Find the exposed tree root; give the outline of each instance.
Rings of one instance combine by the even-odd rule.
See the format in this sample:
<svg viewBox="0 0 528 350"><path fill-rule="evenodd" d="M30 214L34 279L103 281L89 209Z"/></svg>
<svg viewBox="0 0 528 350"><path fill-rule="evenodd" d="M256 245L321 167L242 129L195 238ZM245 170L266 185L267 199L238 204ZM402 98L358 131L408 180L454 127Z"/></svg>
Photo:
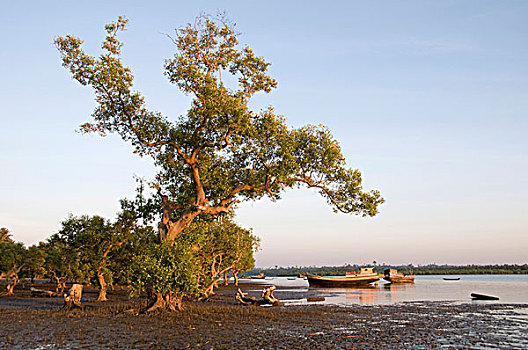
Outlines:
<svg viewBox="0 0 528 350"><path fill-rule="evenodd" d="M235 299L244 305L258 305L256 306L264 305L281 306L284 304L279 300L272 295L276 288L275 286L271 286L271 287L263 289L262 294L262 299L257 299L253 297L248 297L246 293L242 292L242 290L238 289Z"/></svg>
<svg viewBox="0 0 528 350"><path fill-rule="evenodd" d="M151 313L157 310L164 310L173 312L182 311L183 309L182 303L183 295L177 295L173 293L169 292L168 294L164 296L159 293L154 293L154 300L150 304L145 311L145 313Z"/></svg>

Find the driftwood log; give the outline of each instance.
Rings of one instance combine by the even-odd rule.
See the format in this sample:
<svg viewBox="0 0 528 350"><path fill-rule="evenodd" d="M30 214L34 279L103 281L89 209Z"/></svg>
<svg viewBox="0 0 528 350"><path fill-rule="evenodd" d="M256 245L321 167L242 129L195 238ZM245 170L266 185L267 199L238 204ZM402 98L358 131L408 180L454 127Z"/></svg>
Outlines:
<svg viewBox="0 0 528 350"><path fill-rule="evenodd" d="M257 299L253 297L247 297L248 293L245 293L238 289L235 299L244 305L267 305L280 306L284 304L280 300L273 296L273 293L276 289L275 285L270 287L263 289L262 294L262 299Z"/></svg>
<svg viewBox="0 0 528 350"><path fill-rule="evenodd" d="M35 287L31 287L30 289L31 293L32 296L43 297L53 297L60 296L60 295L54 292L48 290L33 288Z"/></svg>
<svg viewBox="0 0 528 350"><path fill-rule="evenodd" d="M81 302L83 285L79 284L73 284L68 293L69 294L64 294L64 304L63 309L72 310L70 309L77 308L82 308Z"/></svg>

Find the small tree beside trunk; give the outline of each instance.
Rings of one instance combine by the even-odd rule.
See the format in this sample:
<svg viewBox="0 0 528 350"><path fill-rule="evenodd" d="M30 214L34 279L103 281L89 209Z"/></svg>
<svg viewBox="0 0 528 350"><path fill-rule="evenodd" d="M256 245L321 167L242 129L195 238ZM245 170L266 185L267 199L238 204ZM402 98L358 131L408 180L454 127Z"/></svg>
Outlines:
<svg viewBox="0 0 528 350"><path fill-rule="evenodd" d="M1 295L14 295L14 290L20 279L20 275L23 271L26 265L27 255L28 255L27 250L21 242L15 243L11 241L0 242L0 273L5 274L7 282L6 291L0 294Z"/></svg>

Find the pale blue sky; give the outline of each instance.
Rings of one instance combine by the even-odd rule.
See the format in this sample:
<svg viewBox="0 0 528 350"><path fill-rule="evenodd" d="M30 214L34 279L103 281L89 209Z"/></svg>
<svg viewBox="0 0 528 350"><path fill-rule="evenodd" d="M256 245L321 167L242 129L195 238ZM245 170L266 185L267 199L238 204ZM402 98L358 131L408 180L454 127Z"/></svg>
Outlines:
<svg viewBox="0 0 528 350"><path fill-rule="evenodd" d="M262 238L262 250L257 255L258 266L310 265L377 262L398 263L526 263L528 259L528 211L525 201L528 194L528 1L387 1L369 2L339 1L311 4L305 1L99 1L83 2L41 1L3 3L0 15L0 114L2 130L0 141L0 226L9 227L15 239L31 244L50 236L69 213L114 216L118 208L118 199L134 194L133 174L150 177L154 172L149 160L137 158L118 137L84 136L74 131L89 118L94 106L92 91L72 81L52 43L58 35L73 34L85 40L85 48L95 55L104 36L103 25L124 14L131 21L128 31L121 36L125 42L124 61L136 74L136 86L146 97L149 107L172 118L185 113L189 100L163 77L163 61L174 53L172 44L164 35L194 19L199 13L225 10L243 35L240 40L272 63L271 72L280 84L272 94L258 96L252 105L257 109L270 104L295 127L308 123L327 124L339 141L350 166L363 170L366 188L378 188L387 200L374 220L336 214L312 191L289 191L279 203L258 202L241 206L237 220Z"/></svg>

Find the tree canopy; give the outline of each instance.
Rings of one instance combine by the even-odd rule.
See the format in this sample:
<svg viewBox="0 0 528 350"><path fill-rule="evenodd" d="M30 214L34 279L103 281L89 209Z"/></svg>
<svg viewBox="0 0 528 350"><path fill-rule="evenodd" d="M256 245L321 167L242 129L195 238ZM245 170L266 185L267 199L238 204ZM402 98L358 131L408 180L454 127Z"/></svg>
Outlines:
<svg viewBox="0 0 528 350"><path fill-rule="evenodd" d="M7 287L7 294L13 294L14 288L18 282L20 277L19 275L28 263L28 251L21 242L3 241L5 242L0 241L0 275L5 274L5 275L9 281Z"/></svg>
<svg viewBox="0 0 528 350"><path fill-rule="evenodd" d="M124 65L121 58L122 43L118 40L118 32L125 30L128 20L122 17L105 27L107 35L102 44L102 53L97 57L88 55L82 48L82 40L70 35L56 38L55 43L62 57L62 63L79 83L93 87L97 105L92 115L93 120L80 126L83 132L95 132L104 135L115 133L131 144L139 155L152 157L159 171L153 184L162 198L163 216L159 229L161 240L173 240L200 214L217 214L230 211L236 203L267 197L277 201L285 189L303 186L317 189L335 211L366 216L375 216L383 200L378 191L363 191L361 171L347 167L339 145L326 127L310 125L296 129L287 127L284 117L277 115L271 107L257 112L251 110L247 104L258 91L267 93L277 86L277 81L268 75L269 64L249 47L240 45L234 26L221 18L201 15L195 22L177 30L172 39L176 53L165 62L165 74L168 80L194 99L186 114L172 120L158 112L149 110L142 95L133 89L134 77L130 68Z"/></svg>
<svg viewBox="0 0 528 350"><path fill-rule="evenodd" d="M0 229L0 242L13 242L10 231L7 228L3 227L1 228Z"/></svg>

